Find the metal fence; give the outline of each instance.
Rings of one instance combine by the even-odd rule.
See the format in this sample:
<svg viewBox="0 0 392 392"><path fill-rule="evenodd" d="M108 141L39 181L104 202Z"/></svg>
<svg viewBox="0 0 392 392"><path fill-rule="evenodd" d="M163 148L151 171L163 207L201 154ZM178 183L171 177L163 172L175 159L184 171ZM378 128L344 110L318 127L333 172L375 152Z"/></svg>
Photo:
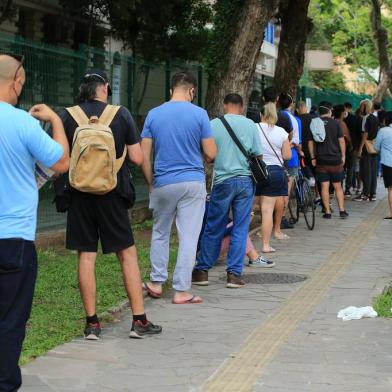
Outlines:
<svg viewBox="0 0 392 392"><path fill-rule="evenodd" d="M0 38L0 52L23 54L25 58L24 65L26 72L26 83L19 104L21 108L27 109L36 103L44 102L59 112L66 107L74 104L83 74L88 68L97 67L105 69L111 79L112 95L111 100L113 104L120 104L128 108L133 115L140 130L148 110L159 105L169 98L170 82L172 74L180 70L188 70L198 79L197 103L202 107L205 96L206 77L203 67L197 64L184 64L170 63L162 64L145 62L141 59L117 52L110 52L82 45L78 51L27 40L20 37L1 33ZM56 213L53 203L54 193L50 182L40 192L40 201L38 215L38 230L41 231L65 226L65 215ZM138 202L148 198L148 192L139 169L133 168Z"/></svg>

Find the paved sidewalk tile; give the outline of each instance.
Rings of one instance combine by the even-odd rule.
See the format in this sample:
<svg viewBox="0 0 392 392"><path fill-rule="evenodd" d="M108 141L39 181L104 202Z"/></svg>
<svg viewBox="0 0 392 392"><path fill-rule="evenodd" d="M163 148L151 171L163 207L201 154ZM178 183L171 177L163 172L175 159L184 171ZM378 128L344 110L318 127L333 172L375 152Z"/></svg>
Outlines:
<svg viewBox="0 0 392 392"><path fill-rule="evenodd" d="M176 392L197 391L225 360L239 351L243 342L254 329L269 318L303 283L285 284L247 284L244 289L232 290L225 288L225 265L220 265L210 273L210 287L194 287L194 292L203 296L205 303L196 305L172 305L170 296L157 300L150 300L146 303L149 319L163 325L164 331L161 336L140 340L129 340L130 317L126 315L118 322L104 328L102 341L86 342L81 339L60 346L23 368L24 380L23 392L48 391L143 391ZM392 250L392 225L386 226L390 222L382 222L376 236L345 275L335 283L307 320L303 321L258 380L254 390L263 392L318 391L391 391L392 344L388 338L391 322L382 319L345 322L336 319L337 310L349 305L368 305L377 290L391 278L390 257ZM302 219L295 230L286 231L292 239L273 243L279 251L272 257L278 265L272 269L245 268L245 274L293 273L310 276L345 240L378 203L350 203L348 208L351 213L349 220L334 219L321 222L321 214L317 213L316 229L312 232L307 231ZM260 240L255 236L256 247L260 248Z"/></svg>

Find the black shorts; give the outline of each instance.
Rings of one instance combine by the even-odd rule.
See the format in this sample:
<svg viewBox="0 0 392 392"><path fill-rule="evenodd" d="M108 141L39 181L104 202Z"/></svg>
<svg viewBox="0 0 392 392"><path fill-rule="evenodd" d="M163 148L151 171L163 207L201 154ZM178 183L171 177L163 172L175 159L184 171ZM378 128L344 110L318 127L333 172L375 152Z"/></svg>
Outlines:
<svg viewBox="0 0 392 392"><path fill-rule="evenodd" d="M392 167L384 165L382 165L382 169L383 177L385 188L387 188L392 187Z"/></svg>
<svg viewBox="0 0 392 392"><path fill-rule="evenodd" d="M76 250L80 252L97 252L98 246L98 240L100 240L103 253L111 253L126 249L134 244L134 239L129 220L128 213L124 201L116 191L111 192L105 195L95 195L76 191L72 191L71 204L68 213L67 221L66 244L66 249Z"/></svg>

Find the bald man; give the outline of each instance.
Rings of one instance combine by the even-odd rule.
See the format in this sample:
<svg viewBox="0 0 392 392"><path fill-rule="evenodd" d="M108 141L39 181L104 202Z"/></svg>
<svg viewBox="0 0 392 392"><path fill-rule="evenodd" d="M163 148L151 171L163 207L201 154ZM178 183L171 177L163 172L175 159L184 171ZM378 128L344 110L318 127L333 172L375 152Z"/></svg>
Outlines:
<svg viewBox="0 0 392 392"><path fill-rule="evenodd" d="M17 391L21 385L21 375L18 362L25 334L25 326L30 314L37 270L36 252L34 244L36 225L36 213L38 201L38 194L35 176L35 163L39 162L59 173L67 172L69 165L69 148L61 120L50 108L43 104L33 106L29 113L14 107L17 103L25 82L25 73L21 56L0 54L0 257L0 392ZM37 120L50 121L53 131L52 140L42 128Z"/></svg>

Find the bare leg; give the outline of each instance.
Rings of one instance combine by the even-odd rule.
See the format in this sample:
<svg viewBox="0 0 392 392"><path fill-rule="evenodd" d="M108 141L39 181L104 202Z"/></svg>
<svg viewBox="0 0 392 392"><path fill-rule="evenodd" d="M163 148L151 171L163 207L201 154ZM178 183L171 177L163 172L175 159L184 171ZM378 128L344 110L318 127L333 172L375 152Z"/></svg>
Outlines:
<svg viewBox="0 0 392 392"><path fill-rule="evenodd" d="M81 296L85 310L87 316L92 316L96 314L96 289L95 266L97 254L96 252L79 252L79 284Z"/></svg>
<svg viewBox="0 0 392 392"><path fill-rule="evenodd" d="M259 256L256 250L254 249L250 250L247 254L247 256L251 261L255 261L257 260Z"/></svg>
<svg viewBox="0 0 392 392"><path fill-rule="evenodd" d="M343 185L339 182L340 183L333 183L333 186L335 190L336 198L338 203L339 209L339 211L344 211L344 194L342 186Z"/></svg>
<svg viewBox="0 0 392 392"><path fill-rule="evenodd" d="M322 202L325 209L325 212L329 214L331 213L330 205L329 200L330 202L329 195L329 189L330 183L329 181L327 182L322 182L321 185L321 192Z"/></svg>
<svg viewBox="0 0 392 392"><path fill-rule="evenodd" d="M140 315L144 314L144 305L142 289L140 272L138 262L137 254L135 245L116 253L120 262L122 270L124 284L130 303L133 315Z"/></svg>
<svg viewBox="0 0 392 392"><path fill-rule="evenodd" d="M282 237L283 235L282 231L281 230L281 223L285 208L285 197L281 196L280 197L276 197L275 206L274 224L273 228L275 237Z"/></svg>
<svg viewBox="0 0 392 392"><path fill-rule="evenodd" d="M270 249L270 240L272 232L273 224L273 220L272 216L277 198L275 197L270 197L264 196L263 201L261 206L263 219L262 222L262 234L263 252L268 252Z"/></svg>

